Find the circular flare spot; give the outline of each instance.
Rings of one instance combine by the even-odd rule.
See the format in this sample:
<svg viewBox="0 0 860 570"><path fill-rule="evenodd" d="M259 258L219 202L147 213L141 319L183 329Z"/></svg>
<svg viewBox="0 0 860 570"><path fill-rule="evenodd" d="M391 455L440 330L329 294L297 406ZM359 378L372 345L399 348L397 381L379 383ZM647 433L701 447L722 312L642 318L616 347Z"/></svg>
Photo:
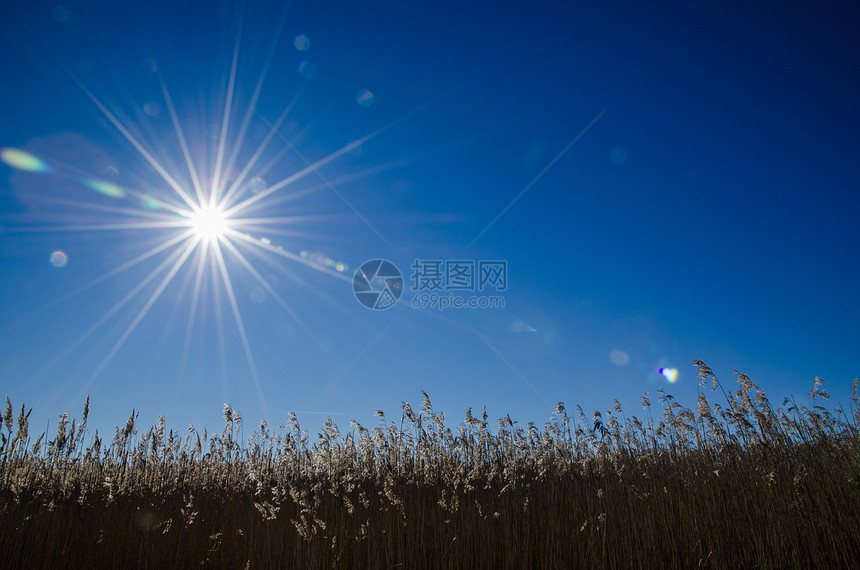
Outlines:
<svg viewBox="0 0 860 570"><path fill-rule="evenodd" d="M629 363L630 359L629 355L624 351L616 349L611 351L609 355L609 358L612 363L613 364L620 367L625 366Z"/></svg>
<svg viewBox="0 0 860 570"><path fill-rule="evenodd" d="M68 261L68 257L66 253L62 251L58 250L52 253L50 257L50 261L53 266L60 268L65 266Z"/></svg>
<svg viewBox="0 0 860 570"><path fill-rule="evenodd" d="M308 37L304 34L300 34L295 37L294 45L298 51L307 51L310 46L310 41Z"/></svg>
<svg viewBox="0 0 860 570"><path fill-rule="evenodd" d="M253 194L257 194L265 190L267 186L265 180L259 177L251 181L249 185L250 190Z"/></svg>
<svg viewBox="0 0 860 570"><path fill-rule="evenodd" d="M311 78L316 73L317 65L307 60L300 61L300 63L298 68L299 72L303 77L307 78Z"/></svg>

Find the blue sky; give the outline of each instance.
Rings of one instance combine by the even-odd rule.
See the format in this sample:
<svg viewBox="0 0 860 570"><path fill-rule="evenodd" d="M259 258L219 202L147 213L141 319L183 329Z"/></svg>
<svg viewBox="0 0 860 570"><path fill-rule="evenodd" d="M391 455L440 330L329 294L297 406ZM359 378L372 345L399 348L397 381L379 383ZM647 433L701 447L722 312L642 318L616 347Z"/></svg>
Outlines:
<svg viewBox="0 0 860 570"><path fill-rule="evenodd" d="M399 418L400 400L419 401L422 388L455 423L469 407L542 424L558 401L606 410L617 397L630 413L639 413L639 394L662 386L689 405L696 394L694 359L706 360L728 387L735 368L748 374L779 404L784 396L807 393L816 374L826 379L833 398L848 401L850 383L858 374L858 257L858 70L857 9L846 2L815 6L757 3L663 5L367 2L221 3L178 1L141 3L33 3L5 8L2 20L0 175L0 384L15 404L33 406L35 426L51 423L61 411L76 414L90 394L94 424L108 431L135 407L147 425L163 412L171 426L219 426L222 403L229 402L250 421L283 422L289 409L313 432L329 414L345 429L350 418L372 425L374 409ZM503 309L416 309L411 267L416 260L507 262ZM402 271L405 287L397 304L385 310L367 310L353 295L353 272L371 259L387 259ZM237 178L230 211L226 233L210 242L193 233L188 213L218 190L216 206ZM672 383L659 369L678 370Z"/></svg>

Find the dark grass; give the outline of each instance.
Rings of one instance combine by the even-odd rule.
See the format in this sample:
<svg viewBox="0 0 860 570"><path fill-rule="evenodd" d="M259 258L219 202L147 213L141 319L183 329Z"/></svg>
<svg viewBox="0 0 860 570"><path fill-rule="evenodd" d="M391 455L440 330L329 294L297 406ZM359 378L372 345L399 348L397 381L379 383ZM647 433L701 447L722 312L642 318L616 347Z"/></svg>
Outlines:
<svg viewBox="0 0 860 570"><path fill-rule="evenodd" d="M856 382L850 410L829 410L820 403L829 397L816 379L809 409L788 401L775 409L746 375L738 374L738 391L727 395L706 366L698 362L701 380L722 392L726 405L711 404L703 392L695 410L683 408L661 393L662 413L653 421L625 415L619 406L609 413L570 417L561 403L547 425L520 427L505 416L491 432L486 414L476 418L469 412L457 428L449 428L425 395L420 413L406 403L399 424L387 422L380 412L380 424L369 430L353 422L344 435L329 420L312 446L295 420L272 431L264 422L247 442L237 442L242 417L225 405L225 429L219 434L166 431L164 421L138 435L134 413L109 443L86 432L87 406L80 424L63 419L54 441L28 443L27 413L21 408L16 428L10 402L3 417L0 498L0 566L20 568L684 568L857 568L860 549L860 446ZM653 414L646 394L643 398L648 418Z"/></svg>

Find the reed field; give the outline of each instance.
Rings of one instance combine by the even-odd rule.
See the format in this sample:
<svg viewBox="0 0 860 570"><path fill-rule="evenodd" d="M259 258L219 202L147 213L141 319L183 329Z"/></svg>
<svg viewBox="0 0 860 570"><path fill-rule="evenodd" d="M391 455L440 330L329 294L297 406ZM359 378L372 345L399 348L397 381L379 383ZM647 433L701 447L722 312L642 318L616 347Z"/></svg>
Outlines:
<svg viewBox="0 0 860 570"><path fill-rule="evenodd" d="M848 409L833 408L819 378L814 383L807 406L790 399L774 407L748 376L738 373L734 390L720 383L705 364L697 360L701 388L696 409L684 408L665 392L642 396L643 410L632 416L617 403L613 410L589 414L559 404L546 425L520 425L507 416L495 421L471 410L453 427L424 394L420 408L404 403L401 415L393 421L378 411L379 425L365 427L352 421L347 432L328 420L317 437L310 439L292 415L286 425L272 427L261 421L247 441L241 441L242 416L225 404L223 432L168 430L162 417L156 426L140 429L134 412L111 438L87 430L88 401L79 420L62 416L55 436L30 437L26 406L16 409L7 397L0 435L0 566L7 568L354 568L358 569L503 568L860 568L860 404L855 380Z"/></svg>

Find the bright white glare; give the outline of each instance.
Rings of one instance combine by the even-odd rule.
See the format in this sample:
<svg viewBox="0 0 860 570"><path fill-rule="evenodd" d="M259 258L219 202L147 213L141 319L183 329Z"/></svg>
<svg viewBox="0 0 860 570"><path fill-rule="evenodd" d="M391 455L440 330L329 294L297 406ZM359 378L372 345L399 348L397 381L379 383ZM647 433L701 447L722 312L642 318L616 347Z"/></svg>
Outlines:
<svg viewBox="0 0 860 570"><path fill-rule="evenodd" d="M190 225L194 234L202 240L210 241L214 241L222 237L229 228L228 218L223 208L215 206L205 206L192 213L189 217Z"/></svg>

